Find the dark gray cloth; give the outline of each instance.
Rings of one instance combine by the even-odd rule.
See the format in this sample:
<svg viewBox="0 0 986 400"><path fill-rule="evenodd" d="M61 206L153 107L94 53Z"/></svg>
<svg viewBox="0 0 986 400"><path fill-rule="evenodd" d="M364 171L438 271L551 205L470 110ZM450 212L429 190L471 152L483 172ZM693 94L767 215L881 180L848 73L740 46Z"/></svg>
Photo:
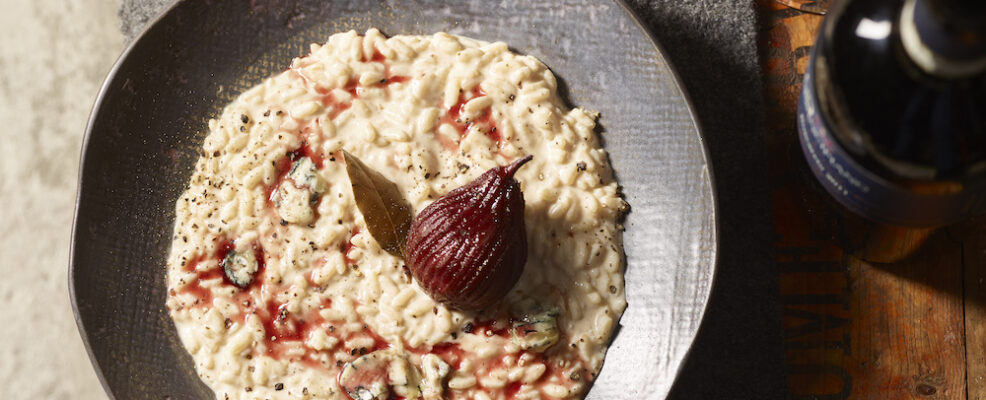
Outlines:
<svg viewBox="0 0 986 400"><path fill-rule="evenodd" d="M787 397L784 380L778 295L777 270L771 257L772 233L764 138L762 87L757 49L757 21L753 0L627 0L628 4L655 35L678 72L693 103L709 148L718 199L720 223L720 243L717 275L710 303L697 339L672 391L670 399L774 399ZM129 41L172 0L123 0L120 7L121 29Z"/></svg>
<svg viewBox="0 0 986 400"><path fill-rule="evenodd" d="M771 256L772 232L769 189L767 178L762 85L757 48L757 15L752 0L627 0L630 6L660 42L691 98L710 153L720 217L720 237L717 273L711 298L698 337L669 397L674 400L703 399L775 399L788 397L784 374L779 300L778 272Z"/></svg>

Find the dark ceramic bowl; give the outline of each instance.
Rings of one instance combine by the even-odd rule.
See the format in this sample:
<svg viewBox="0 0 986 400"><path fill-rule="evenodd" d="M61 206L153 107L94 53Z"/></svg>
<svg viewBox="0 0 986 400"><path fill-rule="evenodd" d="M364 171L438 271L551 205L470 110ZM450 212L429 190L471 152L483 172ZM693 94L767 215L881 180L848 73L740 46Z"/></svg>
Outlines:
<svg viewBox="0 0 986 400"><path fill-rule="evenodd" d="M659 47L623 4L608 0L547 2L533 1L486 2L481 0L454 2L395 0L389 2L302 0L274 2L182 0L161 16L126 50L105 82L91 116L85 137L70 265L70 291L79 329L98 375L111 399L206 399L214 396L198 377L165 309L165 260L170 244L175 202L188 181L209 120L241 92L287 66L291 58L306 53L308 43L325 41L332 32L376 27L389 34L427 34L444 30L489 41L504 40L517 52L538 57L558 75L563 96L573 105L599 111L605 145L632 209L626 223L627 283L628 307L599 378L587 397L591 399L664 399L698 329L711 286L717 247L715 203L703 141L687 100Z"/></svg>

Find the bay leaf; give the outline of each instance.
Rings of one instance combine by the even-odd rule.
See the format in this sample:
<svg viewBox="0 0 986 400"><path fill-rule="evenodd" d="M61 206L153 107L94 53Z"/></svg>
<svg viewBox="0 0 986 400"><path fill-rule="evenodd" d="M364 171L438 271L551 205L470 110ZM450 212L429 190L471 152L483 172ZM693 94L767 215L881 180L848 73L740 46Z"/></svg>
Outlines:
<svg viewBox="0 0 986 400"><path fill-rule="evenodd" d="M402 258L413 216L410 207L397 185L347 151L343 150L347 173L351 182L354 198L358 208L363 215L369 232L385 251Z"/></svg>

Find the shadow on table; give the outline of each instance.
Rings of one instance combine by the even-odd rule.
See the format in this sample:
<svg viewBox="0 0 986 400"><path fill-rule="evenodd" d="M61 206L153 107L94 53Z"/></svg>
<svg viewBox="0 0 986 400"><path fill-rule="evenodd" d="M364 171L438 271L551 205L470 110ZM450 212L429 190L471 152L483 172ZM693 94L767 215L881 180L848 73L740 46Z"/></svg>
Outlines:
<svg viewBox="0 0 986 400"><path fill-rule="evenodd" d="M772 235L765 155L761 83L756 45L756 18L750 1L724 1L704 0L688 1L630 0L629 4L656 36L679 75L692 101L709 149L719 209L719 242L718 269L709 305L697 338L670 394L669 399L773 399L786 397L781 346L782 342L776 268L770 255Z"/></svg>

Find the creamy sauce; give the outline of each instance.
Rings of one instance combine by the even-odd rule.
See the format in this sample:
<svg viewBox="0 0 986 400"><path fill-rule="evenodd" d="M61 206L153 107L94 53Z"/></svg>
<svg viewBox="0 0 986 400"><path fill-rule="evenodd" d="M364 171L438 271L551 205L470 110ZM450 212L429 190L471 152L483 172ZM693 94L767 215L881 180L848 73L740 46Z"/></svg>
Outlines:
<svg viewBox="0 0 986 400"><path fill-rule="evenodd" d="M187 191L177 202L174 240L168 264L168 307L184 345L194 359L198 373L220 399L369 398L531 399L580 397L598 373L614 326L625 307L622 239L616 222L624 206L594 129L595 114L577 108L569 110L558 100L554 75L536 58L512 54L504 43L488 43L446 34L386 37L372 29L364 37L352 32L333 35L325 45L312 45L310 54L293 60L290 68L242 94L213 120ZM442 195L474 179L488 169L532 153L535 158L515 175L524 193L529 255L521 280L496 308L466 313L435 302L412 281L401 259L383 251L367 230L355 203L340 152L344 149L397 184L416 213Z"/></svg>

